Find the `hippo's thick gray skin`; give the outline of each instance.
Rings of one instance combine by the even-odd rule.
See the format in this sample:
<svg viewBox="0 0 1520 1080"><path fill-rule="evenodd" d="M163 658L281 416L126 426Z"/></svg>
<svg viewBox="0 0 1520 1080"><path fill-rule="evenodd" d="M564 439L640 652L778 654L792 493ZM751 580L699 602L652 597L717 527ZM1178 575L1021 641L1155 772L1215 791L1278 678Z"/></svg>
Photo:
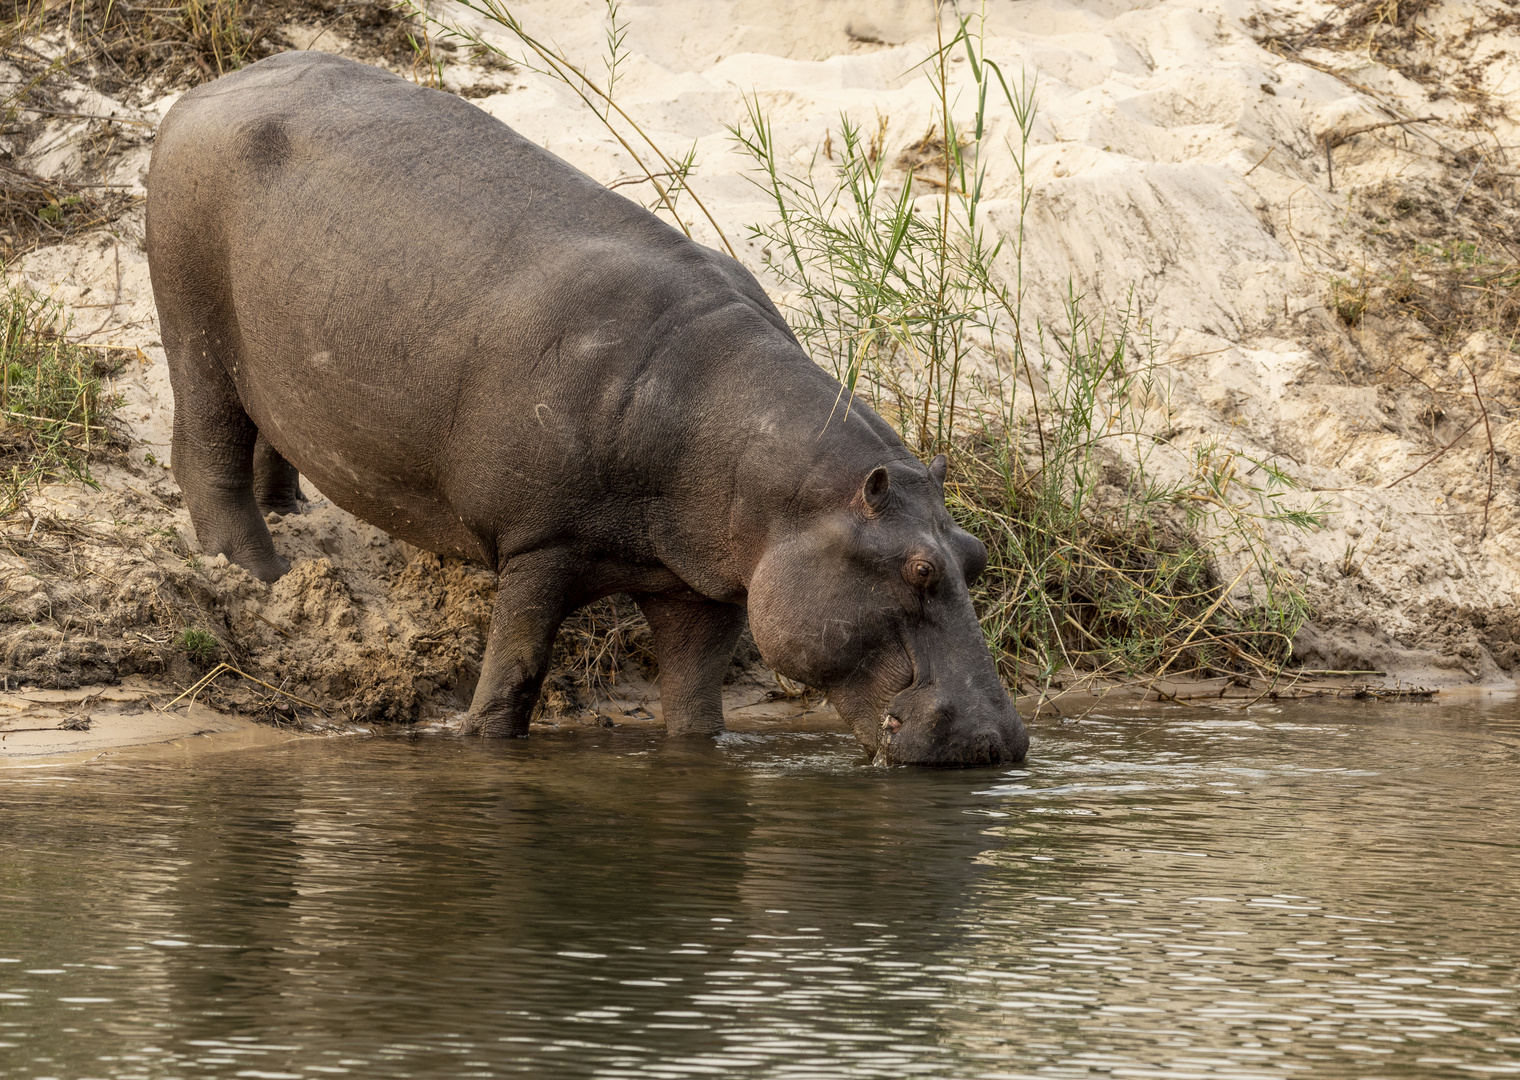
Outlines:
<svg viewBox="0 0 1520 1080"><path fill-rule="evenodd" d="M735 262L695 243L464 101L360 64L314 53L285 53L183 95L160 126L148 180L147 251L175 397L173 468L201 543L268 581L285 572L260 510L291 506L298 468L338 505L415 546L488 564L501 576L484 661L466 729L488 735L525 735L559 623L578 606L618 591L634 595L655 631L665 722L672 733L713 733L722 729L721 682L746 613L764 659L787 676L825 690L868 750L889 761L946 767L1019 761L1028 739L981 636L966 589L987 561L984 546L953 524L943 504L943 458L926 469L877 415L857 403L846 409L839 384L810 361L754 278Z"/></svg>

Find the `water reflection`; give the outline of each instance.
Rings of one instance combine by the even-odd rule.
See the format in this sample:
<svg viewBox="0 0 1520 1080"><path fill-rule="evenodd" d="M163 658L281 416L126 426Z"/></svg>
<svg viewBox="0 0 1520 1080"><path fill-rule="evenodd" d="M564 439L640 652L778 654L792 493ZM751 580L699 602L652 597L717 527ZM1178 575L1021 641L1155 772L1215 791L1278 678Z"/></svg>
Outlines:
<svg viewBox="0 0 1520 1080"><path fill-rule="evenodd" d="M176 765L90 766L48 776L0 774L0 1076L776 1076L1420 1076L1520 1072L1513 777L1520 754L1520 708L1302 705L1240 713L1154 709L1042 724L1031 767L1004 773L938 773L864 768L846 735L729 735L712 747L624 731L575 732L507 747L441 739L318 742Z"/></svg>

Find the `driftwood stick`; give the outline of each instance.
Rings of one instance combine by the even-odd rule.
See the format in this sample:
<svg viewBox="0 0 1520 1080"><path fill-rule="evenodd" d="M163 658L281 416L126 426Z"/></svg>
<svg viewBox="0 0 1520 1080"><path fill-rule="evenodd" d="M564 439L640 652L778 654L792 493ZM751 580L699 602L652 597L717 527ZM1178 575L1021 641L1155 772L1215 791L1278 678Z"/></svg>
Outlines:
<svg viewBox="0 0 1520 1080"><path fill-rule="evenodd" d="M224 662L218 664L211 672L175 698L163 709L166 712L188 695L192 699L208 686L220 674L229 673L264 687L291 700L321 712L325 715L329 713L328 709L316 703L300 697L248 674L229 664Z"/></svg>
<svg viewBox="0 0 1520 1080"><path fill-rule="evenodd" d="M1275 149L1275 146L1269 148L1265 154L1242 175L1248 176L1263 164L1271 156Z"/></svg>
<svg viewBox="0 0 1520 1080"><path fill-rule="evenodd" d="M1388 121L1371 124L1349 130L1333 137L1326 135L1326 141L1332 145L1338 145L1358 135L1385 128L1437 121L1441 118L1434 116L1426 116Z"/></svg>

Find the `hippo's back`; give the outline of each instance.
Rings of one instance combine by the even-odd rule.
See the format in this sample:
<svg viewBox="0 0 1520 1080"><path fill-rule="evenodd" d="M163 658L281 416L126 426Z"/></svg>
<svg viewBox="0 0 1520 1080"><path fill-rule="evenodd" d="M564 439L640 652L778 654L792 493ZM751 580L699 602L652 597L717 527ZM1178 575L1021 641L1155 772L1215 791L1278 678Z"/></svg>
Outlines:
<svg viewBox="0 0 1520 1080"><path fill-rule="evenodd" d="M651 483L625 474L657 463L631 454L620 430L642 424L640 388L656 383L696 395L724 377L703 359L717 351L669 349L666 343L718 314L745 333L791 339L757 282L735 262L702 247L470 104L367 66L321 54L287 52L185 94L161 124L148 183L147 248L177 402L189 381L227 378L259 432L322 491L355 514L421 546L493 561L502 528L517 529L509 548L544 541L609 490ZM666 398L664 412L680 416L681 405Z"/></svg>
<svg viewBox="0 0 1520 1080"><path fill-rule="evenodd" d="M160 125L151 171L149 217L186 198L186 186L218 200L220 211L247 216L257 202L267 213L308 224L303 215L318 205L332 214L331 231L362 221L373 239L384 242L396 214L424 210L428 236L404 229L410 241L466 254L449 243L458 239L470 250L500 252L503 227L517 243L550 233L561 244L571 236L610 236L645 245L664 229L660 223L481 110L455 96L417 86L381 69L320 53L288 51L184 94ZM504 203L522 198L524 213L503 219ZM257 223L256 211L242 223Z"/></svg>

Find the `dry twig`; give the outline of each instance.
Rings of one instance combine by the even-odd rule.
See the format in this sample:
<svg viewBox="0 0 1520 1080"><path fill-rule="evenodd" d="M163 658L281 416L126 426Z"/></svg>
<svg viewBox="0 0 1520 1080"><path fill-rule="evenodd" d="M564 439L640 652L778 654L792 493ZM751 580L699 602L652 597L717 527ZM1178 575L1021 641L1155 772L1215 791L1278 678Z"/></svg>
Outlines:
<svg viewBox="0 0 1520 1080"><path fill-rule="evenodd" d="M164 706L163 711L168 711L188 695L193 705L196 696L205 689L220 675L224 673L233 674L308 707L328 715L330 710L321 705L300 697L248 674L230 664L222 662L212 669L209 673Z"/></svg>

